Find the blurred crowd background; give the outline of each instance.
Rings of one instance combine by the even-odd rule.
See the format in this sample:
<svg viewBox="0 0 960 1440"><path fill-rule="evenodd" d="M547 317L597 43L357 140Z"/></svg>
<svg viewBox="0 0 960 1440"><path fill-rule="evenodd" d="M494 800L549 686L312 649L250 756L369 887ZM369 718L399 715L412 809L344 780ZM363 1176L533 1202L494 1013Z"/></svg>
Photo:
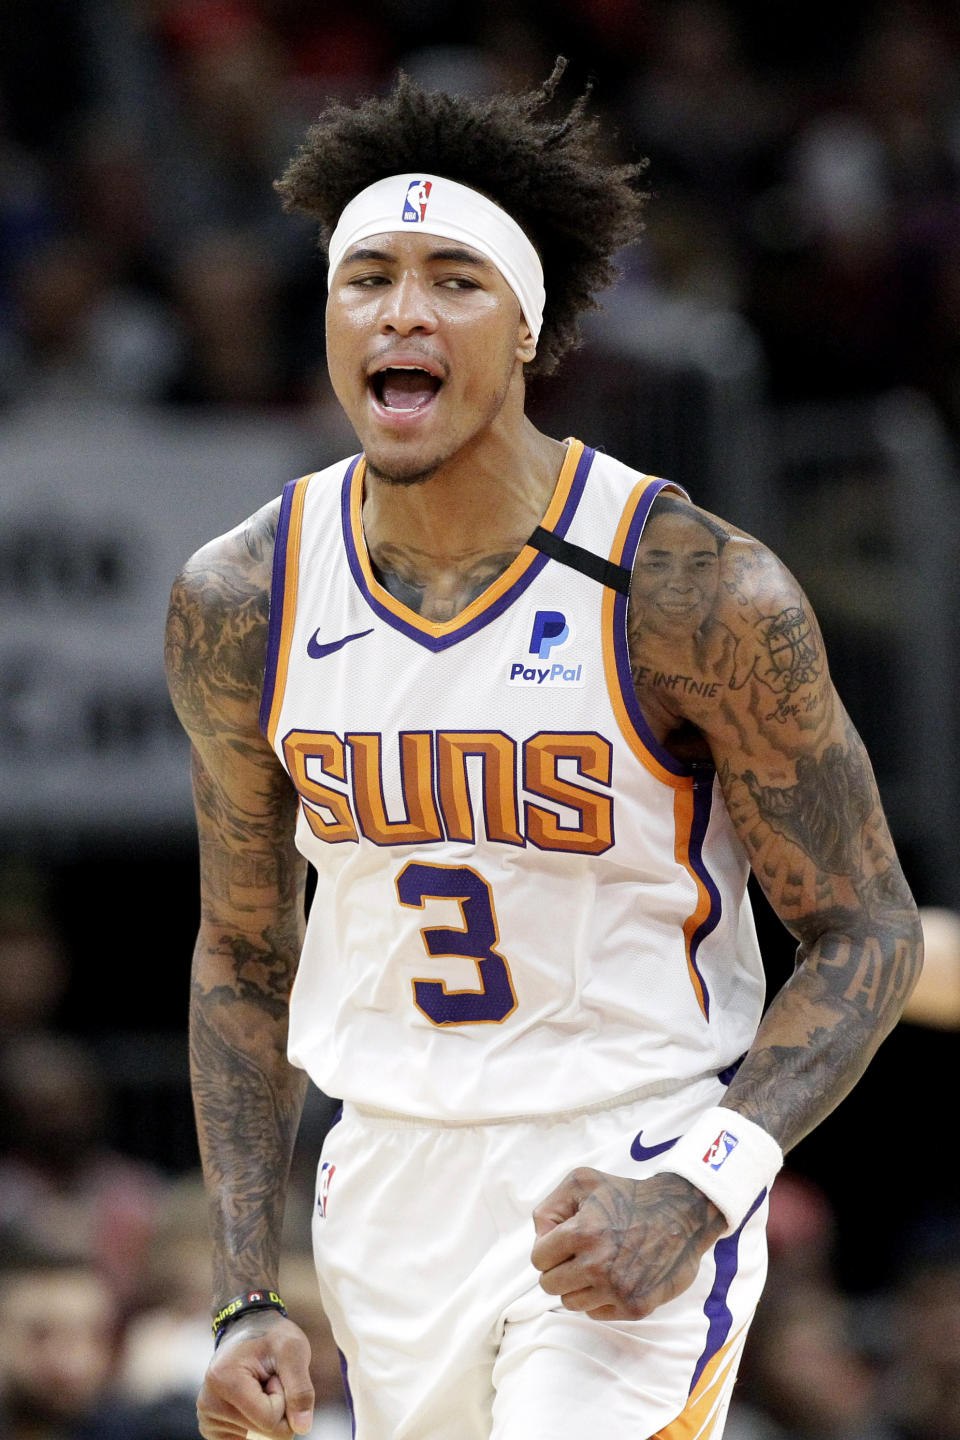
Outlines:
<svg viewBox="0 0 960 1440"><path fill-rule="evenodd" d="M794 1154L772 1193L772 1277L749 1345L727 1440L960 1440L960 1193L950 1152L960 1018L958 523L960 511L960 4L805 0L514 0L366 0L3 0L0 4L0 1194L0 1426L7 1440L172 1440L196 1434L192 1400L209 1353L209 1260L187 1085L185 1012L198 900L185 745L165 696L160 648L167 591L185 555L277 493L287 479L354 450L324 377L324 272L309 225L282 214L271 185L324 101L380 91L400 66L426 84L468 94L537 85L566 54L565 100L591 81L615 156L650 159L648 235L559 376L530 394L537 422L684 483L695 499L770 542L798 572L821 618L840 691L868 743L904 865L924 912L932 956L924 989L854 1095ZM313 1290L306 1247L316 1155L332 1102L311 1093L295 1161L282 1291L316 1339L317 1439L349 1434L332 1347ZM756 897L771 992L790 973L794 944Z"/></svg>

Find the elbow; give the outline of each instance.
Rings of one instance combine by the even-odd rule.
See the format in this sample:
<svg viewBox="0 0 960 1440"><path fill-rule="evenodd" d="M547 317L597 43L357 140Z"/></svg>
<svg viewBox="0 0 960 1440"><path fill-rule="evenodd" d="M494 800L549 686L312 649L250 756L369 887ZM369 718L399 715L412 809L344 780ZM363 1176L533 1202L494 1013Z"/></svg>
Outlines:
<svg viewBox="0 0 960 1440"><path fill-rule="evenodd" d="M906 973L904 977L901 1011L906 1006L921 980L924 968L925 948L924 930L919 910L913 905L903 938L898 942L897 949L898 955L902 953L909 957L905 967Z"/></svg>

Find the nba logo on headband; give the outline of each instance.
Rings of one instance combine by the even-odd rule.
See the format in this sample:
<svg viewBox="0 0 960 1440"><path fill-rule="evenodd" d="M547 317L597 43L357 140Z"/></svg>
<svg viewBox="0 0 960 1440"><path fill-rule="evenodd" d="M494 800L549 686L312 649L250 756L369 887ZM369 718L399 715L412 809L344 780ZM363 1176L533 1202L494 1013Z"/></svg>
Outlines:
<svg viewBox="0 0 960 1440"><path fill-rule="evenodd" d="M427 205L432 187L432 182L416 179L410 182L405 196L402 217L402 221L410 223L421 223L425 220Z"/></svg>

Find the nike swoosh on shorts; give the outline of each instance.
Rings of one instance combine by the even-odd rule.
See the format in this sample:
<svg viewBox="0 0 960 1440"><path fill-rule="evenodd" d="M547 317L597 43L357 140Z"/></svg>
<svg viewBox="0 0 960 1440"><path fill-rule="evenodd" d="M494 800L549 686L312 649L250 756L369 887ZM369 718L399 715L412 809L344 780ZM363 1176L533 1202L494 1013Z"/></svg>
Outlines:
<svg viewBox="0 0 960 1440"><path fill-rule="evenodd" d="M373 627L367 630L348 635L334 642L320 643L317 638L320 632L319 628L307 642L307 653L310 658L321 659L337 651L351 641L360 638L373 632Z"/></svg>
<svg viewBox="0 0 960 1440"><path fill-rule="evenodd" d="M646 1146L642 1144L641 1138L643 1131L637 1133L630 1149L631 1158L637 1161L645 1161L665 1152L674 1146L680 1137L675 1137L664 1142L658 1143L651 1146Z"/></svg>

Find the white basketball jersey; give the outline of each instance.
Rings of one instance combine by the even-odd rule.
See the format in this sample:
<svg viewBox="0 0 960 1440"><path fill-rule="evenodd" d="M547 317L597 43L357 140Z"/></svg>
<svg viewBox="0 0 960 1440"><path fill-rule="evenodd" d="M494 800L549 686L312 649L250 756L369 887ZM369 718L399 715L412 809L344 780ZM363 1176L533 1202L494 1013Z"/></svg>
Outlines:
<svg viewBox="0 0 960 1440"><path fill-rule="evenodd" d="M762 1006L763 974L745 887L749 868L710 768L677 761L654 739L635 699L626 641L626 584L614 589L615 566L630 568L652 499L664 485L572 440L542 529L575 547L558 560L529 544L500 578L451 622L432 622L407 609L378 584L369 563L361 525L363 457L290 483L284 494L277 537L262 724L300 795L297 845L319 877L291 1002L289 1054L326 1093L357 1103L429 1119L467 1121L574 1110L648 1087L654 1092L731 1066L751 1044ZM590 576L568 562L583 550L612 564Z"/></svg>

